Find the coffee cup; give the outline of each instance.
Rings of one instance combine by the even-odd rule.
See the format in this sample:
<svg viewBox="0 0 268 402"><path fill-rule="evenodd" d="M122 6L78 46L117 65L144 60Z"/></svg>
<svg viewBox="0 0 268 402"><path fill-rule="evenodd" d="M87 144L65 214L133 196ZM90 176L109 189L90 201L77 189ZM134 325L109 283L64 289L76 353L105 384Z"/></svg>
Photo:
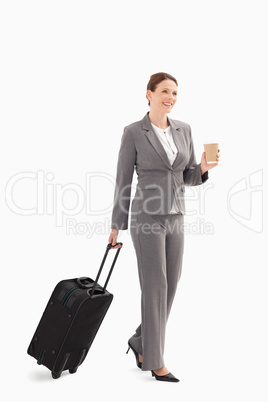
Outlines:
<svg viewBox="0 0 268 402"><path fill-rule="evenodd" d="M213 142L207 142L203 144L204 146L204 151L205 149L207 163L216 163L217 161L216 159L219 147L219 143Z"/></svg>

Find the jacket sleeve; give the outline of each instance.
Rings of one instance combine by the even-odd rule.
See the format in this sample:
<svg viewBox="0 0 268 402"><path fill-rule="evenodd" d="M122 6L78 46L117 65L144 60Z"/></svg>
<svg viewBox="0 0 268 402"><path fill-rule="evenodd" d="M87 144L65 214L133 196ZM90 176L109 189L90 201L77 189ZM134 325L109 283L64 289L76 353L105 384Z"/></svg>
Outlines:
<svg viewBox="0 0 268 402"><path fill-rule="evenodd" d="M190 127L189 125L190 141L190 148L189 153L190 157L187 165L184 170L183 174L184 182L186 185L191 186L199 185L203 183L207 180L208 180L208 172L205 172L202 176L201 173L201 163L197 164L194 150L194 146Z"/></svg>
<svg viewBox="0 0 268 402"><path fill-rule="evenodd" d="M112 229L122 230L126 230L128 227L128 220L130 200L131 190L131 186L133 177L134 167L136 163L136 150L133 138L130 132L125 127L121 142L118 158L116 178L114 198L112 215L111 224Z"/></svg>

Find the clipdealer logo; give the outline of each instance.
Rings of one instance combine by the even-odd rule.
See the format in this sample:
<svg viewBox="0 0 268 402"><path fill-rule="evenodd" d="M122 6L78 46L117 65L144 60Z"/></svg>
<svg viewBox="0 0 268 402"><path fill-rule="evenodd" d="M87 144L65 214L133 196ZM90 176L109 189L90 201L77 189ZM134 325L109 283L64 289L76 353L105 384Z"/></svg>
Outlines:
<svg viewBox="0 0 268 402"><path fill-rule="evenodd" d="M261 233L263 230L263 170L260 169L239 180L235 183L233 185L228 192L227 197L227 205L229 213L237 222L248 229L257 233Z"/></svg>
<svg viewBox="0 0 268 402"><path fill-rule="evenodd" d="M112 212L113 204L113 198L115 186L115 178L111 175L104 172L86 172L84 186L74 183L70 183L63 184L55 181L55 173L40 170L36 171L27 171L19 172L10 177L6 185L6 204L13 213L23 216L41 215L54 216L56 227L65 227L67 235L82 235L89 238L94 234L104 234L109 233L111 221L104 215ZM214 234L214 227L212 223L205 220L202 216L205 216L206 193L215 187L212 183L201 186L190 187L185 195L186 203L189 203L186 215L195 218L189 222L184 222L184 234L199 235L210 235ZM92 218L86 222L76 217L80 214L84 214ZM136 184L131 184L131 195L136 189ZM100 194L106 194L111 189L110 197L104 197ZM93 216L99 216L99 219L93 219ZM101 193L100 188L105 189Z"/></svg>
<svg viewBox="0 0 268 402"><path fill-rule="evenodd" d="M64 218L70 216L75 216L84 211L88 215L101 215L110 212L112 206L111 202L105 207L100 207L97 199L94 204L94 197L98 198L98 189L101 180L105 180L105 184L101 182L105 187L111 184L114 188L115 180L113 176L103 172L87 172L85 176L85 188L76 183L69 183L65 184L55 183L55 175L50 172L45 173L42 169L35 172L27 171L17 173L10 178L6 185L6 203L9 209L16 214L24 216L39 215L55 215L55 223L57 227L62 227L64 223ZM23 195L27 189L29 194L25 197ZM26 197L26 201L22 202L22 198ZM69 200L72 199L71 205Z"/></svg>

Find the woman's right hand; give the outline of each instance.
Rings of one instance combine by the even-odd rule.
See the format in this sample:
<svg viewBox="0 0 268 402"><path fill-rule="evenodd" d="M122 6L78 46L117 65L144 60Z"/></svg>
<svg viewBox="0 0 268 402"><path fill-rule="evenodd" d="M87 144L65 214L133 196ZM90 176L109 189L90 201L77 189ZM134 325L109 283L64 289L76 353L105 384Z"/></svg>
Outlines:
<svg viewBox="0 0 268 402"><path fill-rule="evenodd" d="M119 244L115 246L116 242L117 244L117 239L119 231L115 229L112 229L109 237L108 242L110 244L112 244L112 248L117 249L115 248L120 248L121 246L121 244Z"/></svg>

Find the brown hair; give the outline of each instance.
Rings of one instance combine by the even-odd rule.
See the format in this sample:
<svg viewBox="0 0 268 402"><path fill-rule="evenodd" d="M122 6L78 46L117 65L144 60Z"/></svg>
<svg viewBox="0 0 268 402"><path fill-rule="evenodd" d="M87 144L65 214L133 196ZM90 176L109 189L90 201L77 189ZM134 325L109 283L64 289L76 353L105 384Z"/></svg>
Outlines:
<svg viewBox="0 0 268 402"><path fill-rule="evenodd" d="M154 92L158 84L164 80L168 79L173 80L176 84L178 86L177 80L171 75L167 73L162 72L158 73L152 74L149 81L147 85L147 90L152 90L150 91ZM148 105L150 106L150 101L148 101Z"/></svg>

